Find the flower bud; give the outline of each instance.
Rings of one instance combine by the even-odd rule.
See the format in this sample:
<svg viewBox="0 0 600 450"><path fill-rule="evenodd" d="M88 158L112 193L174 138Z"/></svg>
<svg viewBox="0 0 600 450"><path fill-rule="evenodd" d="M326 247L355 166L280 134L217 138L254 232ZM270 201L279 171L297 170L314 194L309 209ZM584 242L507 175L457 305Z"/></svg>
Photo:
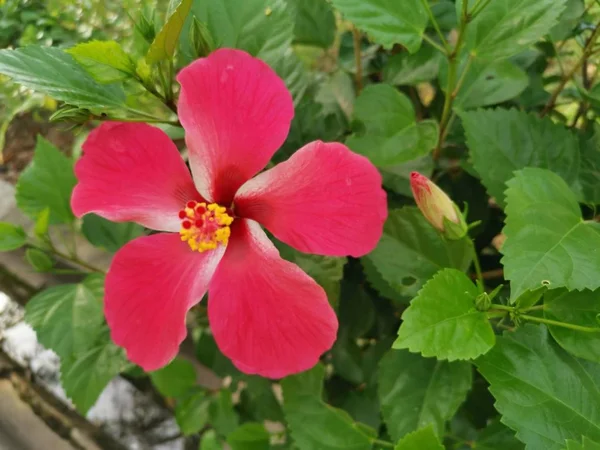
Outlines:
<svg viewBox="0 0 600 450"><path fill-rule="evenodd" d="M194 56L196 58L204 57L211 53L215 49L214 41L211 34L206 25L194 16L190 27L189 38Z"/></svg>
<svg viewBox="0 0 600 450"><path fill-rule="evenodd" d="M412 172L410 178L411 188L417 205L424 216L432 226L441 232L450 239L460 239L466 235L467 231L467 226L461 212L451 199L439 187L426 177L417 172Z"/></svg>

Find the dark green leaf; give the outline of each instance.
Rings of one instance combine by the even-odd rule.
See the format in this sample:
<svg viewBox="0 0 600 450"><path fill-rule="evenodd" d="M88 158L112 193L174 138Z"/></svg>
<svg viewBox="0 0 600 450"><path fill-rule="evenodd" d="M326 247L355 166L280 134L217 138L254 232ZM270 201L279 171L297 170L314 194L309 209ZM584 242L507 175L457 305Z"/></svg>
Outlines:
<svg viewBox="0 0 600 450"><path fill-rule="evenodd" d="M538 167L553 170L564 178L567 183L574 186L577 182L580 163L579 156L579 144L576 136L563 126L556 124L547 118L541 119L535 115L516 110L493 109L495 110L480 110L460 114L467 138L467 142L474 165L489 193L500 205L504 205L504 193L507 181L513 177L514 171L528 167Z"/></svg>
<svg viewBox="0 0 600 450"><path fill-rule="evenodd" d="M283 413L280 404L274 394L272 383L270 380L257 376L245 376L243 379L246 384L246 386L241 395L241 401L247 409L251 411L254 418L259 421L267 420L280 422L283 421Z"/></svg>
<svg viewBox="0 0 600 450"><path fill-rule="evenodd" d="M528 325L513 333L505 333L490 352L476 361L479 370L490 384L490 391L496 399L495 407L502 415L502 422L517 432L517 438L533 449L562 450L565 446L565 439L580 440L583 435L595 440L600 440L600 365L574 358L553 342L544 326Z"/></svg>
<svg viewBox="0 0 600 450"><path fill-rule="evenodd" d="M383 77L385 82L394 85L414 85L421 82L433 80L437 77L442 56L440 52L435 49L432 46L426 45L420 48L414 55L407 52L402 52L390 57L383 69Z"/></svg>
<svg viewBox="0 0 600 450"><path fill-rule="evenodd" d="M23 227L4 222L0 222L0 251L9 251L17 249L23 246L27 241L27 236L23 228Z"/></svg>
<svg viewBox="0 0 600 450"><path fill-rule="evenodd" d="M332 0L333 5L340 10L346 19L352 22L359 28L368 33L373 40L386 48L390 48L397 43L401 44L407 48L409 52L414 53L421 47L422 36L428 21L427 13L420 0L389 1L385 0Z"/></svg>
<svg viewBox="0 0 600 450"><path fill-rule="evenodd" d="M418 430L406 436L395 445L395 450L444 450L444 448L439 441L435 434L432 427L430 426Z"/></svg>
<svg viewBox="0 0 600 450"><path fill-rule="evenodd" d="M78 44L66 51L99 83L106 84L124 80L136 75L136 65L119 44L115 41L90 41L90 42Z"/></svg>
<svg viewBox="0 0 600 450"><path fill-rule="evenodd" d="M144 228L137 224L131 222L115 223L94 214L89 214L84 217L81 231L92 245L103 248L111 252L115 252L128 242L135 238L144 235Z"/></svg>
<svg viewBox="0 0 600 450"><path fill-rule="evenodd" d="M500 421L495 421L488 425L478 436L474 445L477 450L524 450L525 448L524 444L517 440L513 431L505 426Z"/></svg>
<svg viewBox="0 0 600 450"><path fill-rule="evenodd" d="M600 266L600 252L589 251L600 247L600 223L583 221L576 197L561 177L547 170L529 168L517 172L515 177L508 182L506 215L506 225L503 232L507 236L502 248L505 278L511 282L511 298L514 300L524 292L546 286L550 289L565 287L570 290L595 289L600 288L600 278L597 271Z"/></svg>
<svg viewBox="0 0 600 450"><path fill-rule="evenodd" d="M172 58L179 41L179 37L183 28L186 19L192 7L193 0L181 0L179 4L168 18L166 22L154 39L150 47L146 56L146 60L150 63L155 63Z"/></svg>
<svg viewBox="0 0 600 450"><path fill-rule="evenodd" d="M444 239L426 220L417 208L411 207L405 207L398 210L391 210L384 226L384 233L376 248L362 260L367 263L365 267L368 279L377 289L381 285L380 281L384 281L396 294L394 298L398 296L407 299L414 297L424 284L428 280L442 268L448 267L465 270L469 267L471 260L469 243L465 240L451 241Z"/></svg>
<svg viewBox="0 0 600 450"><path fill-rule="evenodd" d="M35 248L28 248L25 253L25 257L28 262L36 271L41 272L46 272L52 269L54 263L50 256L45 252Z"/></svg>
<svg viewBox="0 0 600 450"><path fill-rule="evenodd" d="M22 173L16 185L16 196L17 206L34 219L47 207L50 211L50 223L70 223L75 219L70 207L70 201L72 190L76 183L76 179L73 170L73 162L49 142L39 135L37 141L33 159L30 164Z"/></svg>
<svg viewBox="0 0 600 450"><path fill-rule="evenodd" d="M232 450L270 450L270 435L265 429L263 425L259 423L248 422L240 426L227 437L227 441Z"/></svg>
<svg viewBox="0 0 600 450"><path fill-rule="evenodd" d="M214 430L208 430L207 432L203 433L200 445L199 450L222 450L223 448Z"/></svg>
<svg viewBox="0 0 600 450"><path fill-rule="evenodd" d="M210 422L211 424L219 434L225 437L229 436L238 426L239 419L233 407L232 399L232 395L230 391L226 389L221 389L218 394L211 403L209 408Z"/></svg>
<svg viewBox="0 0 600 450"><path fill-rule="evenodd" d="M564 349L576 356L600 363L600 323L597 318L600 313L600 292L586 290L578 292L560 289L546 293L544 297L544 317L548 319L598 329L598 332L583 332L557 326L549 326L550 333Z"/></svg>
<svg viewBox="0 0 600 450"><path fill-rule="evenodd" d="M299 44L310 45L326 49L332 45L334 40L336 29L336 22L334 14L330 6L326 0L292 0L291 3L295 8L294 43Z"/></svg>
<svg viewBox="0 0 600 450"><path fill-rule="evenodd" d="M371 439L363 430L354 423L349 415L343 411L329 406L322 401L322 387L325 368L320 363L311 370L283 379L281 383L283 389L284 403L284 412L291 430L291 434L298 448L305 450L337 450L341 448L351 450L371 450Z"/></svg>
<svg viewBox="0 0 600 450"><path fill-rule="evenodd" d="M191 388L195 386L196 382L196 372L191 362L178 357L168 365L156 371L150 373L150 377L154 385L161 394L166 397L176 398L182 396Z"/></svg>
<svg viewBox="0 0 600 450"><path fill-rule="evenodd" d="M458 359L472 359L487 352L495 344L495 336L486 314L475 308L475 298L479 292L475 286L464 273L453 269L443 269L427 282L402 315L403 322L399 329L398 337L392 348L406 348L413 352L420 352L426 357L433 356L451 361Z"/></svg>
<svg viewBox="0 0 600 450"><path fill-rule="evenodd" d="M600 128L595 128L594 134L590 138L581 140L581 167L579 177L582 189L583 199L584 201L595 204L600 204Z"/></svg>
<svg viewBox="0 0 600 450"><path fill-rule="evenodd" d="M122 107L125 101L125 96L121 88L116 85L102 85L98 83L74 60L72 56L57 48L49 47L40 47L32 45L14 50L5 49L0 51L0 73L9 76L17 83L69 104L94 110L109 108Z"/></svg>
<svg viewBox="0 0 600 450"><path fill-rule="evenodd" d="M578 439L577 441L569 440L567 441L567 445L566 450L600 450L600 444L596 443L584 436L580 444Z"/></svg>
<svg viewBox="0 0 600 450"><path fill-rule="evenodd" d="M180 429L183 435L187 436L198 432L209 422L209 413L210 399L206 396L205 392L199 389L192 389L187 395L177 402L175 410L175 418Z"/></svg>
<svg viewBox="0 0 600 450"><path fill-rule="evenodd" d="M471 364L464 362L454 362L440 361L433 358L424 358L420 355L411 353L405 350L395 350L391 349L382 360L379 371L379 394L382 412L389 433L393 440L399 440L407 434L430 425L438 436L443 436L446 421L453 416L471 388Z"/></svg>

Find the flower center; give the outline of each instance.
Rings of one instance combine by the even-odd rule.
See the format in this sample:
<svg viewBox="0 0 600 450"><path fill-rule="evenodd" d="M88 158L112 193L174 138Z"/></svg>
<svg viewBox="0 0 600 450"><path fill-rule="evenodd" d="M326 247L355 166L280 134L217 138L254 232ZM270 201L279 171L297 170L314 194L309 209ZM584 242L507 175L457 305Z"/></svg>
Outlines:
<svg viewBox="0 0 600 450"><path fill-rule="evenodd" d="M179 212L179 217L182 221L180 230L181 240L187 242L191 249L195 251L202 252L217 248L218 244L227 245L231 232L229 225L233 222L233 217L227 214L227 209L215 203L207 204L203 202L199 203L194 201L189 201L184 209Z"/></svg>

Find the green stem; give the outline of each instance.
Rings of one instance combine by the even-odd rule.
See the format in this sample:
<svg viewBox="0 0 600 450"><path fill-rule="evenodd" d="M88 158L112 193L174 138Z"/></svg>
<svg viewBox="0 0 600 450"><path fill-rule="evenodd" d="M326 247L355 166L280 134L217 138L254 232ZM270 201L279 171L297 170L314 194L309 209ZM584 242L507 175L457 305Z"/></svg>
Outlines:
<svg viewBox="0 0 600 450"><path fill-rule="evenodd" d="M557 326L574 330L578 331L595 333L596 332L600 332L600 328L588 327L578 325L574 324L557 321L549 319L542 318L534 316L520 314L518 317L528 321L540 323Z"/></svg>
<svg viewBox="0 0 600 450"><path fill-rule="evenodd" d="M383 447L389 448L393 448L396 446L390 442L382 440L377 439L373 439L373 444L375 444L379 445Z"/></svg>
<svg viewBox="0 0 600 450"><path fill-rule="evenodd" d="M543 305L535 305L524 309L521 311L525 312L537 310L543 310L545 306L545 305L541 304Z"/></svg>
<svg viewBox="0 0 600 450"><path fill-rule="evenodd" d="M140 122L145 123L161 123L181 127L180 121L173 121L165 119L158 118L151 116L131 117L126 117L122 118L118 117L105 117L93 115L93 120L107 121L128 122L136 123Z"/></svg>
<svg viewBox="0 0 600 450"><path fill-rule="evenodd" d="M507 311L512 312L517 308L509 306L500 304L492 304L490 308L490 310L494 310L494 309L503 311Z"/></svg>
<svg viewBox="0 0 600 450"><path fill-rule="evenodd" d="M49 251L56 256L66 261L73 263L90 271L105 274L107 273L104 270L87 263L76 256L72 256L60 251L50 242L48 242L50 247ZM49 250L40 247L30 242L28 245L41 251L47 251Z"/></svg>
<svg viewBox="0 0 600 450"><path fill-rule="evenodd" d="M440 45L431 38L425 34L423 34L422 38L435 48L441 52L445 54L446 54L446 49Z"/></svg>
<svg viewBox="0 0 600 450"><path fill-rule="evenodd" d="M472 19L476 17L491 1L492 0L477 0L470 14L471 18Z"/></svg>
<svg viewBox="0 0 600 450"><path fill-rule="evenodd" d="M480 263L476 248L473 240L469 238L470 246L473 259L473 263L475 270L478 282L480 282L478 284L483 293L484 280L483 277Z"/></svg>
<svg viewBox="0 0 600 450"><path fill-rule="evenodd" d="M428 0L421 0L421 2L426 11L433 26L438 35L443 46L446 54L450 54L451 49L442 32L437 21L436 20L430 7Z"/></svg>

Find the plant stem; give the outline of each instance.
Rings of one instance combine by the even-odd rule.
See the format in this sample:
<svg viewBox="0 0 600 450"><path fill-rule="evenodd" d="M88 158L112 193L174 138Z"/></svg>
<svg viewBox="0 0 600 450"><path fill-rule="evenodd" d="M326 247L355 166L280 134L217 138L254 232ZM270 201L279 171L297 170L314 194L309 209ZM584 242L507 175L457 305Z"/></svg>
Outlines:
<svg viewBox="0 0 600 450"><path fill-rule="evenodd" d="M140 123L138 122L147 123L161 123L181 127L180 121L173 121L165 119L158 118L151 116L143 116L135 118L129 117L125 118L113 117L105 117L93 115L92 120L108 121L127 122Z"/></svg>
<svg viewBox="0 0 600 450"><path fill-rule="evenodd" d="M431 38L425 34L423 34L422 38L435 48L441 52L445 54L447 54L445 48L440 45Z"/></svg>
<svg viewBox="0 0 600 450"><path fill-rule="evenodd" d="M390 448L394 448L394 444L393 444L390 442L377 439L373 439L373 444L375 444L379 445L383 447Z"/></svg>
<svg viewBox="0 0 600 450"><path fill-rule="evenodd" d="M472 19L478 15L491 1L492 0L477 0L470 14Z"/></svg>
<svg viewBox="0 0 600 450"><path fill-rule="evenodd" d="M475 269L477 280L479 281L479 285L482 290L484 285L484 280L479 259L475 245L473 240L469 238L470 246L473 259L473 264Z"/></svg>
<svg viewBox="0 0 600 450"><path fill-rule="evenodd" d="M81 260L78 256L74 255L72 256L64 253L59 250L50 242L48 242L50 249L45 249L38 246L34 244L30 243L28 245L41 251L49 251L56 256L64 260L78 265L90 271L105 274L107 273L103 270Z"/></svg>
<svg viewBox="0 0 600 450"><path fill-rule="evenodd" d="M534 316L520 314L518 317L522 319L545 324L557 326L583 332L600 332L600 328L588 327L578 325L574 324L557 321L549 319L542 318Z"/></svg>
<svg viewBox="0 0 600 450"><path fill-rule="evenodd" d="M516 308L515 307L499 304L492 304L490 308L490 310L496 309L497 310L513 312Z"/></svg>
<svg viewBox="0 0 600 450"><path fill-rule="evenodd" d="M352 29L353 42L354 46L355 68L355 84L357 95L360 94L363 88L362 73L362 66L361 43L361 36L360 32L357 28L353 26Z"/></svg>
<svg viewBox="0 0 600 450"><path fill-rule="evenodd" d="M580 68L591 54L600 30L600 23L598 23L595 28L592 34L589 38L587 42L582 55L570 71L563 76L559 84L553 92L550 98L541 112L539 116L543 117L554 108L556 101L558 97L565 87L569 80L571 80L575 74Z"/></svg>
<svg viewBox="0 0 600 450"><path fill-rule="evenodd" d="M423 5L435 30L438 35L443 46L446 54L450 54L451 49L440 28L433 14L429 4L429 0L420 0Z"/></svg>
<svg viewBox="0 0 600 450"><path fill-rule="evenodd" d="M438 144L435 149L432 156L435 161L439 158L447 132L451 116L453 101L457 94L460 86L456 84L456 78L458 66L458 56L464 40L465 32L468 23L470 19L468 15L468 0L464 0L462 4L462 11L457 40L454 48L451 53L447 53L448 65L448 75L445 99L443 109L440 125ZM463 82L470 64L469 62L461 76Z"/></svg>

